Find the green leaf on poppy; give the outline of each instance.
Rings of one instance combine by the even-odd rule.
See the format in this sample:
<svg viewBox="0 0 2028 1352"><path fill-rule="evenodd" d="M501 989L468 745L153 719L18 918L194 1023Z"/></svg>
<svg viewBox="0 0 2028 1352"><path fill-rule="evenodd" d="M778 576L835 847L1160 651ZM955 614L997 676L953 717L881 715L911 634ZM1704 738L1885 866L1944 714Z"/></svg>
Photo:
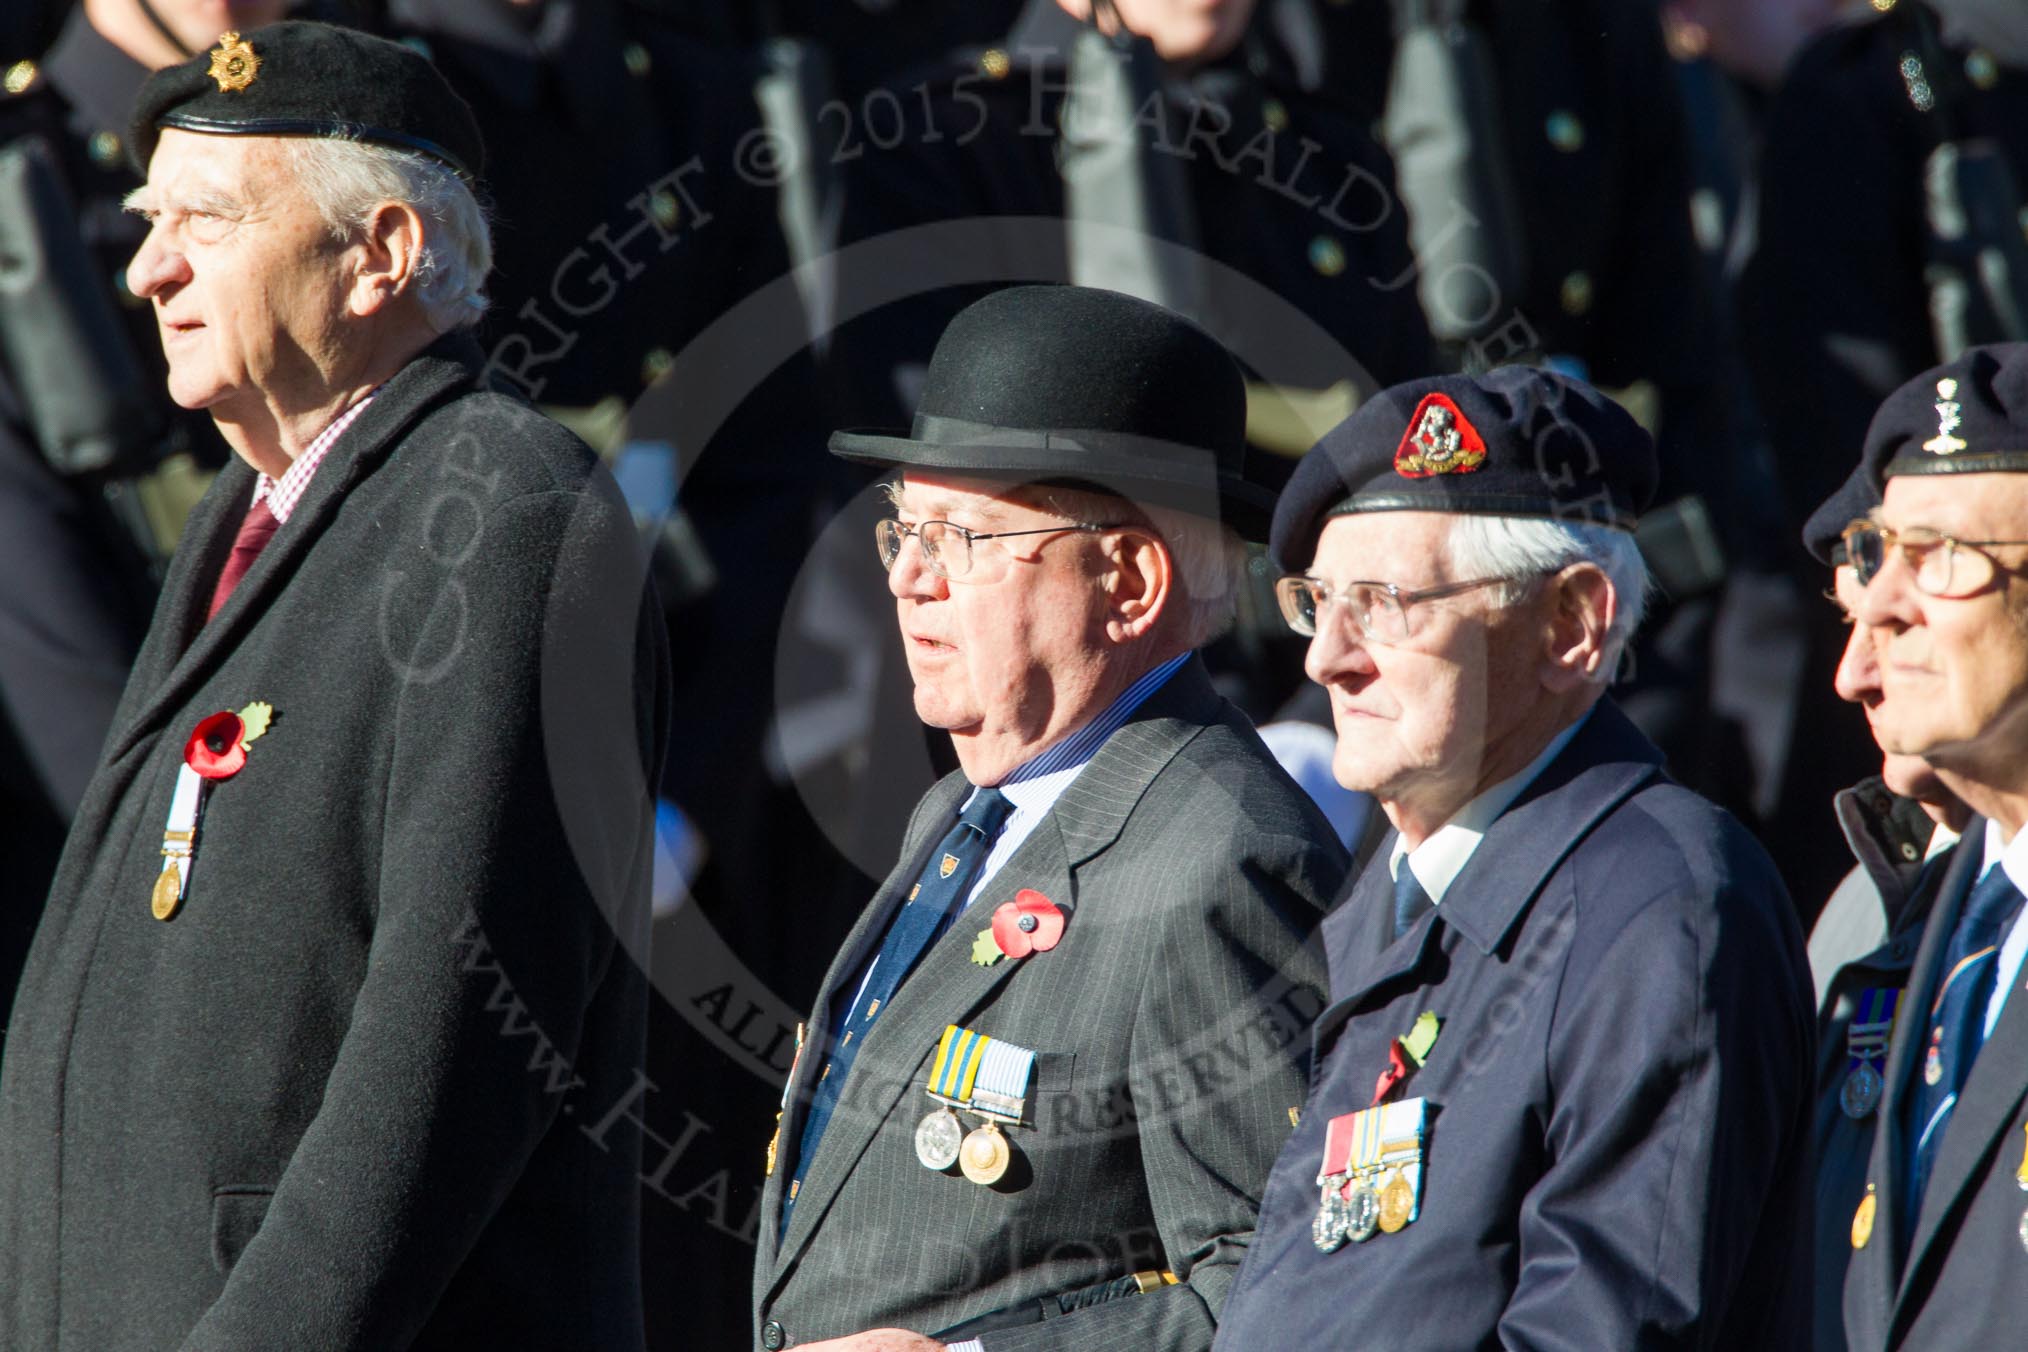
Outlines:
<svg viewBox="0 0 2028 1352"><path fill-rule="evenodd" d="M972 945L970 958L973 963L982 966L991 966L1001 960L1003 954L994 937L992 929L989 927L980 931Z"/></svg>
<svg viewBox="0 0 2028 1352"><path fill-rule="evenodd" d="M268 728L274 714L273 705L263 701L255 701L241 711L239 715L244 727L241 745L248 746L263 735Z"/></svg>

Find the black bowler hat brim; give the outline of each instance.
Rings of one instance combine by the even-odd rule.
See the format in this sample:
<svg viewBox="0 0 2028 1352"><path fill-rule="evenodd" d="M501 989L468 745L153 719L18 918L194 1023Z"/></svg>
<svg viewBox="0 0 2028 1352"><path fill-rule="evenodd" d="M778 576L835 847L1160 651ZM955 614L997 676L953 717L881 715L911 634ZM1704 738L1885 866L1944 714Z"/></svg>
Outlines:
<svg viewBox="0 0 2028 1352"><path fill-rule="evenodd" d="M912 430L848 429L833 433L828 444L832 453L850 461L889 468L914 468L1017 483L1058 483L1089 486L1127 499L1216 517L1247 541L1266 541L1276 496L1267 489L1214 467L1211 451L1117 432L1012 428L920 414Z"/></svg>

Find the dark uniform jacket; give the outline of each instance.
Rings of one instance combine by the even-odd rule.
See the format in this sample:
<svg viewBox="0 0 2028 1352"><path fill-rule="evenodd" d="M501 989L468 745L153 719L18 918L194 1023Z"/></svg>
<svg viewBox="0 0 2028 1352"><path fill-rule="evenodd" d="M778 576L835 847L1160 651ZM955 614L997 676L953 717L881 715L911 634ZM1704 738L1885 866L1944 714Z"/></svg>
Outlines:
<svg viewBox="0 0 2028 1352"><path fill-rule="evenodd" d="M771 1350L887 1325L933 1333L1004 1311L1020 1326L981 1333L987 1349L1203 1349L1253 1225L1261 1188L1300 1091L1306 1026L1321 1004L1321 961L1304 943L1343 878L1345 857L1325 821L1193 660L1156 691L1083 769L972 906L923 958L869 1033L778 1243L783 1189L795 1173L809 1088L825 1073L830 1008L844 998L969 790L961 774L942 780L918 806L897 864L839 954L817 998L780 1129L781 1155L763 1196L754 1296L756 1346ZM912 1147L916 1124L934 1106L923 1091L937 1041L949 1023L1037 1051L1026 1126L1007 1129L1027 1166L993 1189L924 1168ZM1070 915L1058 945L1025 958L975 966L972 944L996 906L1024 887L1042 892ZM1132 1273L1167 1269L1180 1283L1070 1309Z"/></svg>
<svg viewBox="0 0 2028 1352"><path fill-rule="evenodd" d="M1934 895L1954 850L1925 861L1924 850L1933 822L1908 800L1896 798L1876 777L1837 795L1836 811L1859 865L1879 890L1889 924L1885 943L1842 964L1831 977L1819 1010L1815 1147L1816 1154L1814 1346L1821 1352L1845 1350L1842 1310L1844 1275L1851 1252L1851 1218L1863 1195L1880 1108L1855 1118L1841 1106L1841 1095L1855 1067L1848 1047L1848 1028L1866 991L1904 989ZM1900 1005L1898 996L1895 1017L1921 1021Z"/></svg>
<svg viewBox="0 0 2028 1352"><path fill-rule="evenodd" d="M1897 1020L1884 1074L1887 1084L1865 1179L1876 1201L1869 1232L1847 1213L1848 1234L1856 1242L1844 1285L1844 1322L1848 1345L1857 1352L1894 1348L1925 1349L2015 1346L2020 1342L2028 1310L2028 1192L2024 1192L2024 1121L2028 1119L2028 1003L2018 984L1973 1066L1945 1128L1919 1214L1909 1218L1905 1187L1909 1146L1904 1107L1915 1091L1950 936L1983 863L1984 818L1974 818L1939 881L1903 998L1911 1013ZM1906 1252L1896 1237L1908 1231Z"/></svg>
<svg viewBox="0 0 2028 1352"><path fill-rule="evenodd" d="M1732 819L1663 776L1658 755L1609 701L1601 701L1571 742L1491 827L1434 912L1393 941L1392 886L1384 850L1325 924L1334 1002L1318 1020L1310 1095L1267 1189L1259 1231L1224 1311L1218 1345L1238 1349L1369 1346L1407 1352L1507 1347L1590 1349L1677 1347L1794 1349L1808 1345L1811 1018L1802 940L1772 863ZM1321 1254L1311 1235L1328 1121L1369 1107L1390 1047L1426 1010L1443 1021L1427 1060L1397 1096L1424 1096L1431 1109L1419 1216L1402 1230Z"/></svg>
<svg viewBox="0 0 2028 1352"><path fill-rule="evenodd" d="M640 1342L637 1139L589 1139L579 1125L627 1092L640 1059L646 984L631 950L660 648L635 638L643 596L629 528L584 445L521 405L474 389L477 349L451 336L393 376L327 454L308 491L214 620L203 623L214 580L249 504L255 475L235 460L195 513L70 841L19 992L0 1092L0 1346L23 1349L626 1347ZM202 717L267 701L274 717L236 775L211 786L187 896L167 924L150 914L164 828L186 741Z"/></svg>

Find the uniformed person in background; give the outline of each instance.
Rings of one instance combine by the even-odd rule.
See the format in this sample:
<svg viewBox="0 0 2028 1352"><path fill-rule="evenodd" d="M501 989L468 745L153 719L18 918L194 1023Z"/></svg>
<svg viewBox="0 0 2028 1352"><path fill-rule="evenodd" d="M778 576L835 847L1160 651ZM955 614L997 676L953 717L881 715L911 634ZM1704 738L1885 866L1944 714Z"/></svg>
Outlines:
<svg viewBox="0 0 2028 1352"><path fill-rule="evenodd" d="M1996 313L2022 313L2028 282L2019 218L2028 179L2028 22L2020 5L1969 0L1850 6L1854 21L1822 33L1795 58L1768 114L1761 175L1758 242L1741 291L1743 345L1769 431L1793 538L1805 515L1841 483L1874 411L1902 382L1973 343L2028 336L1995 327ZM1832 793L1866 771L1864 729L1849 705L1802 695L1787 778L1770 830L1783 841L1784 864L1796 888L1821 893L1848 863L1823 811ZM1813 608L1800 690L1820 692L1831 679L1846 637L1832 618ZM1819 585L1816 565L1793 558L1805 594Z"/></svg>
<svg viewBox="0 0 2028 1352"><path fill-rule="evenodd" d="M1908 976L1931 904L1970 812L1920 756L1885 754L1878 773L1839 793L1833 804L1837 821L1856 863L1824 906L1810 932L1809 953L1819 1008L1816 1125L1814 1346L1822 1352L1846 1349L1842 1312L1844 1275L1851 1253L1850 1218L1864 1196L1867 1166L1878 1124L1888 1043L1896 1020L1921 1017L1903 1003ZM1845 484L1813 513L1805 528L1804 546L1834 573L1831 603L1846 623L1847 642L1833 682L1836 694L1873 718L1891 719L1871 630L1856 618L1862 589L1842 539L1845 529L1880 506L1882 467L1900 445L1896 434L1872 436Z"/></svg>
<svg viewBox="0 0 2028 1352"><path fill-rule="evenodd" d="M2028 927L2020 922L2028 860L2028 585L2028 343L1980 346L1911 380L1882 404L1871 434L1886 445L1883 503L1843 537L1862 590L1853 614L1874 644L1884 698L1868 712L1884 752L1922 758L1973 812L1931 901L1885 1058L1878 1127L1847 1233L1852 1250L1842 1301L1847 1344L1859 1352L2010 1345L2018 1341L2028 1307L2020 1277L2028 1257L2028 997L2020 990Z"/></svg>
<svg viewBox="0 0 2028 1352"><path fill-rule="evenodd" d="M155 571L208 473L226 454L208 419L176 410L163 391L163 362L151 315L126 286L125 268L146 229L120 203L138 181L126 160L126 118L148 70L178 62L235 22L248 27L282 17L285 0L245 0L229 5L173 0L96 0L72 7L50 51L0 50L0 246L24 283L0 299L0 761L13 768L0 777L0 850L10 862L10 887L0 907L0 1005L9 1000L55 868L58 850L93 768L155 600ZM167 458L173 467L151 488L151 514L133 482Z"/></svg>
<svg viewBox="0 0 2028 1352"><path fill-rule="evenodd" d="M1626 412L1592 389L1537 369L1411 381L1367 403L1305 458L1278 504L1271 546L1290 625L1311 638L1306 672L1331 692L1340 783L1374 794L1396 830L1322 926L1333 1000L1316 1021L1310 1094L1267 1187L1259 1226L1221 1318L1219 1346L1234 1348L1528 1346L1798 1348L1808 1339L1810 1075L1814 1033L1801 933L1770 859L1734 819L1667 779L1659 754L1604 693L1642 609L1646 572L1630 529L1657 481L1652 441Z"/></svg>

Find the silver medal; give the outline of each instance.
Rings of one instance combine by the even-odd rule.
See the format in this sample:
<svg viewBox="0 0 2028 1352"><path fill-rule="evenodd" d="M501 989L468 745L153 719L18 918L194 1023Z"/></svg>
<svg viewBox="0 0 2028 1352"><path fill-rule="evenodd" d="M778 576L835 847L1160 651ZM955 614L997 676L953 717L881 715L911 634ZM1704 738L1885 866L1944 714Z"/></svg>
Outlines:
<svg viewBox="0 0 2028 1352"><path fill-rule="evenodd" d="M1840 1107L1847 1116L1854 1119L1864 1119L1875 1111L1882 1095L1883 1083L1881 1076L1870 1061L1862 1061L1846 1077L1839 1096Z"/></svg>
<svg viewBox="0 0 2028 1352"><path fill-rule="evenodd" d="M1346 1235L1355 1243L1362 1243L1372 1237L1378 1230L1380 1207L1378 1195L1369 1181L1362 1179L1354 1185L1347 1203Z"/></svg>
<svg viewBox="0 0 2028 1352"><path fill-rule="evenodd" d="M915 1131L915 1152L923 1166L934 1171L946 1171L958 1161L964 1133L960 1119L947 1107L940 1107L921 1119Z"/></svg>
<svg viewBox="0 0 2028 1352"><path fill-rule="evenodd" d="M1330 1253L1341 1247L1346 1238L1349 1213L1340 1191L1344 1181L1343 1176L1327 1179L1320 1191L1320 1200L1312 1231L1313 1242L1321 1252Z"/></svg>

